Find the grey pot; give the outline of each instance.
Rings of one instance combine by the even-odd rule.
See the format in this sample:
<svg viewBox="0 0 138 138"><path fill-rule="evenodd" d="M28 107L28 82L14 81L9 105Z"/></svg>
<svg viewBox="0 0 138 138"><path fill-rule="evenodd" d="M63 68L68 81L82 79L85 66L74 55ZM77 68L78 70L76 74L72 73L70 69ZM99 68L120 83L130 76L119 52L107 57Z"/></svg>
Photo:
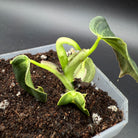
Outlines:
<svg viewBox="0 0 138 138"><path fill-rule="evenodd" d="M95 138L110 138L116 136L124 127L128 122L128 101L126 97L120 92L104 74L96 67L96 73L95 77L93 81L93 83L95 83L97 87L103 90L108 92L108 95L112 97L117 103L119 108L120 109L122 110L124 115L123 120L119 123L107 129L94 137ZM49 51L51 49L56 50L55 44L51 44L53 45L48 45L35 48L28 49L15 52L4 54L0 55L0 60L1 58L8 59L20 54L29 53L34 54ZM72 47L66 45L65 48L67 50L68 50Z"/></svg>

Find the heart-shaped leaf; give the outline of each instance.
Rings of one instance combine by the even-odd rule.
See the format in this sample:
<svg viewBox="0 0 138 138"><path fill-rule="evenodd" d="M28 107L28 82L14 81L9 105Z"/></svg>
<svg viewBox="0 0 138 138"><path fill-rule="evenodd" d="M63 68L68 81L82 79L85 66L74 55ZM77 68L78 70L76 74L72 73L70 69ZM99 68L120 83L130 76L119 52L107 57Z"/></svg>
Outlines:
<svg viewBox="0 0 138 138"><path fill-rule="evenodd" d="M71 103L75 104L82 112L89 116L89 112L85 107L85 98L86 94L81 94L80 92L76 92L74 89L73 91L69 91L62 96L58 102L57 106L58 105L65 105Z"/></svg>
<svg viewBox="0 0 138 138"><path fill-rule="evenodd" d="M32 95L38 100L42 102L46 102L47 100L47 95L44 91L42 87L38 86L38 88L36 89L33 84L31 77L30 68L30 60L27 56L23 55L20 55L16 57L10 62L12 64L13 70L15 74L16 79L20 86L24 89L30 94Z"/></svg>
<svg viewBox="0 0 138 138"><path fill-rule="evenodd" d="M120 70L121 69L119 77L122 77L127 74L134 78L136 81L137 83L138 81L138 68L136 64L131 58L128 53L127 46L127 44L121 39L115 36L113 32L111 30L105 18L100 16L98 16L94 18L90 21L89 27L92 32L93 33L97 36L99 37L111 46L115 52L116 55L120 66Z"/></svg>

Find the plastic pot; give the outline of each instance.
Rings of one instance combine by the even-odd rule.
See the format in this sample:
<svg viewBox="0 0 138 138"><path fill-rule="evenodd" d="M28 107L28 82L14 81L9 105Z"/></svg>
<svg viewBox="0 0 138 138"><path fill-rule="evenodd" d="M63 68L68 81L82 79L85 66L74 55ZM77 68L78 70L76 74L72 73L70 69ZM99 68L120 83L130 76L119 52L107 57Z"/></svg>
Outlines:
<svg viewBox="0 0 138 138"><path fill-rule="evenodd" d="M103 73L96 67L96 74L94 79L93 82L94 84L95 82L96 86L104 91L107 91L109 96L110 96L117 102L119 109L121 109L123 112L123 120L119 123L107 129L99 134L93 137L96 138L110 138L116 136L124 127L127 124L128 120L128 101L126 97L121 93ZM0 55L0 59L3 58L7 60L8 59L16 56L17 55L27 53L35 54L37 53L46 52L52 49L56 51L56 49L55 44L51 44L53 45L48 45L35 48L28 49L14 52ZM65 45L65 49L68 50L72 47Z"/></svg>

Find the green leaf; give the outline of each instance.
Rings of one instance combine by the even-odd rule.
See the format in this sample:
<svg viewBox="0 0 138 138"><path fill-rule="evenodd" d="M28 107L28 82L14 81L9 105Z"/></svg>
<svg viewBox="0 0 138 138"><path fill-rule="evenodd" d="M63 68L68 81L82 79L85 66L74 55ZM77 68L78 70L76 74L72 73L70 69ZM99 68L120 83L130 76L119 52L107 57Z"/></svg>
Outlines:
<svg viewBox="0 0 138 138"><path fill-rule="evenodd" d="M84 82L91 82L93 79L95 75L95 66L91 58L87 58L80 64L79 65L75 71L74 74L74 78L79 78Z"/></svg>
<svg viewBox="0 0 138 138"><path fill-rule="evenodd" d="M120 67L121 70L120 73L119 77L122 77L127 74L134 78L136 81L137 83L138 81L138 68L136 64L131 58L129 55L127 48L127 44L121 39L115 36L113 32L111 30L105 18L100 16L98 16L96 17L90 21L89 27L92 32L93 33L97 36L99 37L112 47L117 57Z"/></svg>
<svg viewBox="0 0 138 138"><path fill-rule="evenodd" d="M82 112L89 116L90 115L88 110L85 108L85 98L86 94L81 94L80 92L76 92L75 90L71 91L70 91L66 93L62 96L58 102L57 106L58 105L65 105L71 103L75 104Z"/></svg>
<svg viewBox="0 0 138 138"><path fill-rule="evenodd" d="M36 90L35 88L32 81L31 77L30 68L30 60L27 56L23 55L20 55L16 57L10 62L12 64L13 70L15 74L16 79L20 86L24 89L30 94L32 95L38 100L42 102L46 102L47 100L47 95L44 91L42 87L38 86L38 87Z"/></svg>
<svg viewBox="0 0 138 138"><path fill-rule="evenodd" d="M63 72L68 63L68 58L66 54L66 52L63 46L63 44L67 44L72 46L76 49L74 50L81 50L81 49L77 43L78 42L76 42L73 40L69 38L65 37L60 37L56 42L56 49L57 53L61 66L63 70Z"/></svg>

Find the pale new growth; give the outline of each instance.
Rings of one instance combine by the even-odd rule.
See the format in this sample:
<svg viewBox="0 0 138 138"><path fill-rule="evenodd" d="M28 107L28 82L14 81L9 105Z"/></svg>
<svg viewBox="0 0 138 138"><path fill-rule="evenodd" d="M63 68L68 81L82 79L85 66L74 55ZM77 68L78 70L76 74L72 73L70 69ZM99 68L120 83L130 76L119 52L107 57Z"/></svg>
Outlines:
<svg viewBox="0 0 138 138"><path fill-rule="evenodd" d="M81 79L83 80L85 77L87 73L87 70L86 67L83 75Z"/></svg>
<svg viewBox="0 0 138 138"><path fill-rule="evenodd" d="M114 105L110 105L109 107L108 105L108 109L112 109L110 110L117 112L118 108Z"/></svg>
<svg viewBox="0 0 138 138"><path fill-rule="evenodd" d="M0 109L6 110L5 109L9 104L10 103L6 100L2 100L4 101L0 102Z"/></svg>
<svg viewBox="0 0 138 138"><path fill-rule="evenodd" d="M93 113L92 116L93 121L95 124L99 124L100 123L102 119L97 113Z"/></svg>

